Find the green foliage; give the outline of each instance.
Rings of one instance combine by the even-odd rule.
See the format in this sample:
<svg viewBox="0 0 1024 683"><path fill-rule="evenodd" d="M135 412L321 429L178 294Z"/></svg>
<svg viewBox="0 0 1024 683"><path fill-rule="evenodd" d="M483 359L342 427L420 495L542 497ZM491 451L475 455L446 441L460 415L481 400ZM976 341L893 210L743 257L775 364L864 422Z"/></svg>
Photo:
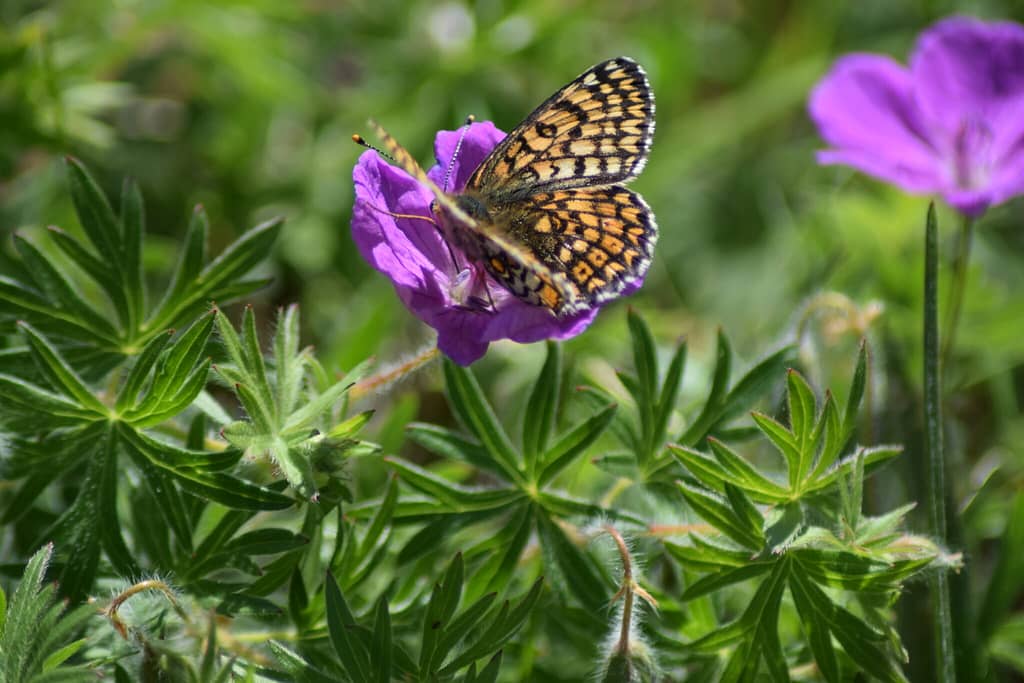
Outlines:
<svg viewBox="0 0 1024 683"><path fill-rule="evenodd" d="M687 646L694 652L713 657L730 647L721 674L722 680L749 680L764 666L772 680L789 680L789 663L779 635L783 594L787 586L815 663L826 681L843 681L851 666L886 682L906 680L900 668L904 658L897 633L887 621L883 610L897 598L902 583L935 561L938 551L929 540L900 533L899 526L912 505L875 518L861 514L864 469L898 455L899 448L860 449L838 462L838 458L853 431L865 383L866 350L862 347L846 405L841 411L830 393L819 406L808 384L794 370L789 372L787 387L788 428L764 414L753 414L758 428L779 453L788 473L786 486L774 482L723 443L710 439L711 456L682 446L669 448L700 484L678 483L688 505L714 529L717 539L694 533L689 544L667 543L668 552L686 568L706 575L686 587L681 598L685 603L741 582L759 581L749 604L737 618L719 625ZM829 521L827 527L814 522L815 518ZM769 506L761 511L754 502Z"/></svg>
<svg viewBox="0 0 1024 683"><path fill-rule="evenodd" d="M46 681L94 681L94 675L87 667L67 664L67 660L86 645L86 638L73 639L95 613L95 609L87 605L81 605L69 611L66 605L56 600L56 589L54 585L44 585L44 577L52 555L53 545L46 545L34 554L28 563L16 592L8 606L2 589L0 592L0 679L6 683L42 683Z"/></svg>
<svg viewBox="0 0 1024 683"><path fill-rule="evenodd" d="M685 341L678 344L662 380L653 337L647 325L639 315L631 311L628 317L636 373L620 370L615 373L633 401L632 410L620 412L612 426L612 431L626 450L609 452L595 462L604 470L652 485L670 484L680 473L671 454L664 448L668 442L692 446L701 443L710 436L731 433L730 423L747 411L763 396L791 356L792 348L786 346L762 359L741 378L730 386L733 358L733 353L726 335L720 330L717 337L717 350L711 385L698 412L690 417L685 428L675 437L668 432L673 412L678 409L677 400L686 365L687 347ZM611 400L601 389L590 389L589 393L598 400Z"/></svg>
<svg viewBox="0 0 1024 683"><path fill-rule="evenodd" d="M380 5L304 3L80 0L74 3L6 3L0 6L0 486L0 584L23 605L16 651L30 653L45 681L87 674L113 680L339 680L347 666L329 631L339 596L348 604L353 650L371 677L420 677L429 612L457 557L463 572L453 619L492 599L482 620L451 648L435 637L430 664L435 674L483 642L477 658L449 676L450 680L651 680L935 678L923 580L957 559L903 529L924 530L921 458L921 199L813 160L822 143L805 114L808 90L840 53L867 50L905 57L922 27L958 9L953 3L648 3L474 3L383 0ZM657 213L661 238L643 290L601 312L585 335L551 348L497 343L475 368L409 371L405 359L425 332L350 241L351 167L361 150L349 141L373 115L426 165L435 131L459 126L469 112L507 130L556 88L590 64L618 53L642 62L657 96L657 133L647 169L633 184ZM1024 242L1017 201L988 211L977 227L956 347L943 364L944 434L949 462L950 553L962 552L966 565L950 578L959 675L964 681L1017 680L1024 671L1023 411ZM635 559L631 581L654 600L635 602L629 654L616 657L625 574L604 525L619 529ZM542 575L544 589L505 643L479 641L504 596L529 596ZM938 207L941 258L953 247L953 215ZM979 16L1021 20L1020 7L991 0ZM61 613L57 595L95 601ZM939 315L950 288L940 260Z"/></svg>
<svg viewBox="0 0 1024 683"><path fill-rule="evenodd" d="M338 470L343 459L359 449L361 454L373 453L374 449L351 438L352 434L373 415L370 411L350 420L328 424L333 406L343 398L362 371L357 370L317 391L314 377L306 376L314 370L322 377L324 373L313 358L309 349L299 349L299 317L297 307L291 307L280 316L274 341L272 375L268 371L260 346L252 307L246 307L240 338L221 311L216 312L217 326L230 363L218 365L217 372L233 387L250 420L233 422L222 429L222 435L232 445L245 451L247 457L269 457L281 470L290 484L303 495L314 500L319 498L313 478L313 464L333 472Z"/></svg>
<svg viewBox="0 0 1024 683"><path fill-rule="evenodd" d="M406 431L411 440L439 455L485 472L498 484L481 490L457 484L403 459L386 458L403 479L426 498L400 500L395 516L427 523L402 549L402 560L411 561L431 548L432 539L441 533L503 519L497 534L484 534L464 552L478 561L468 592L475 597L505 585L512 577L533 532L540 540L547 570L560 589L569 592L580 604L596 610L606 599L610 585L600 566L565 533L563 522L575 518L599 515L624 520L630 515L577 500L553 486L557 476L580 459L608 425L618 406L610 402L589 417L557 435L551 416L560 412L560 348L549 342L546 361L534 383L521 434L521 450L514 445L471 371L445 360L444 369L449 403L469 436L433 424L411 423Z"/></svg>

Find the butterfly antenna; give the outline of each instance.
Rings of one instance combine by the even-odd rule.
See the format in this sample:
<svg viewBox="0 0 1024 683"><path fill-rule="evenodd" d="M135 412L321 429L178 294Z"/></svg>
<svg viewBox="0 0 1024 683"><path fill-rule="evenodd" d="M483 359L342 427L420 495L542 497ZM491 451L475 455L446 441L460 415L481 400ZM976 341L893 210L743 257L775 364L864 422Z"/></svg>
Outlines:
<svg viewBox="0 0 1024 683"><path fill-rule="evenodd" d="M359 134L352 134L352 140L358 145L376 152L393 163L397 163L393 157L379 148L369 143Z"/></svg>
<svg viewBox="0 0 1024 683"><path fill-rule="evenodd" d="M471 124L475 121L474 115L468 115L454 150L453 154L446 171L442 188L443 191L447 191L449 181L454 168L455 162L460 152L462 144Z"/></svg>

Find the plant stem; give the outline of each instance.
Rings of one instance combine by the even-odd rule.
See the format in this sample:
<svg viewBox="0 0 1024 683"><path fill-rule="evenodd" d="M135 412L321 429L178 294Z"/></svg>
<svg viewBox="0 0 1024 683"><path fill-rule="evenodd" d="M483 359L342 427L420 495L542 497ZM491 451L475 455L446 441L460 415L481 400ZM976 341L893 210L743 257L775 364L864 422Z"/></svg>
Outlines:
<svg viewBox="0 0 1024 683"><path fill-rule="evenodd" d="M953 265L953 274L951 296L946 314L942 344L941 358L943 368L948 365L954 344L962 306L964 293L966 286L967 272L973 234L974 219L968 216L963 216L957 244L957 251Z"/></svg>
<svg viewBox="0 0 1024 683"><path fill-rule="evenodd" d="M944 546L947 538L945 500L945 465L943 451L941 409L941 387L938 324L938 251L936 218L934 203L929 206L926 224L925 247L924 309L924 383L925 447L929 472L928 480L929 532L938 543ZM942 683L953 683L955 679L954 648L948 572L941 568L934 576L931 582L936 655L936 680Z"/></svg>

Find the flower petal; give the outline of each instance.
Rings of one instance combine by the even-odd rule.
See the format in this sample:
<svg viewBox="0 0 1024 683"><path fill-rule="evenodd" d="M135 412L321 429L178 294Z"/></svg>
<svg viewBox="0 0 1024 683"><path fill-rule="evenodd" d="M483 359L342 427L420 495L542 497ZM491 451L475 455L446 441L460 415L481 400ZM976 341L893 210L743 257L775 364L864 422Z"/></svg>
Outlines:
<svg viewBox="0 0 1024 683"><path fill-rule="evenodd" d="M505 136L504 132L495 127L490 121L472 123L467 129L464 127L454 131L439 131L436 136L434 148L437 165L428 171L428 175L435 184L449 192L462 190L477 167ZM458 152L453 165L447 188L444 187L445 175L448 171L448 165L458 147ZM461 147L458 146L461 137Z"/></svg>
<svg viewBox="0 0 1024 683"><path fill-rule="evenodd" d="M966 121L984 122L993 130L1008 124L1020 124L1019 119L1010 117L1019 116L1021 100L1024 95L1024 26L1010 22L987 22L965 17L953 17L937 23L921 35L910 61L916 99L926 117L954 135Z"/></svg>
<svg viewBox="0 0 1024 683"><path fill-rule="evenodd" d="M820 163L839 163L851 165L869 174L896 184L909 191L922 192L939 190L946 184L940 172L938 160L913 99L910 76L907 70L891 59L875 55L857 54L840 59L812 92L809 103L809 113L823 137L834 149L819 153Z"/></svg>
<svg viewBox="0 0 1024 683"><path fill-rule="evenodd" d="M406 173L384 162L376 152L368 151L361 155L353 172L356 196L353 208L352 227L353 238L361 254L374 268L390 277L398 288L433 289L447 277L442 270L451 262L441 237L428 221L409 218L396 218L392 213L429 216L430 193Z"/></svg>

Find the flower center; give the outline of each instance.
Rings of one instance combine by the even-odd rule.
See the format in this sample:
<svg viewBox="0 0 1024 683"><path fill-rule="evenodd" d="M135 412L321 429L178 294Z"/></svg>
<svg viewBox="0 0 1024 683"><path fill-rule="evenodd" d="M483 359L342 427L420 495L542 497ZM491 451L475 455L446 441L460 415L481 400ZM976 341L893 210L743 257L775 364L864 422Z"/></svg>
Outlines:
<svg viewBox="0 0 1024 683"><path fill-rule="evenodd" d="M953 139L952 160L952 171L955 184L959 189L974 190L983 187L988 183L991 169L991 155L992 131L984 122L972 119L967 119L962 121Z"/></svg>
<svg viewBox="0 0 1024 683"><path fill-rule="evenodd" d="M449 296L456 306L467 310L478 311L490 310L492 306L490 302L489 293L486 289L483 271L470 267L462 269L452 280L449 289Z"/></svg>

